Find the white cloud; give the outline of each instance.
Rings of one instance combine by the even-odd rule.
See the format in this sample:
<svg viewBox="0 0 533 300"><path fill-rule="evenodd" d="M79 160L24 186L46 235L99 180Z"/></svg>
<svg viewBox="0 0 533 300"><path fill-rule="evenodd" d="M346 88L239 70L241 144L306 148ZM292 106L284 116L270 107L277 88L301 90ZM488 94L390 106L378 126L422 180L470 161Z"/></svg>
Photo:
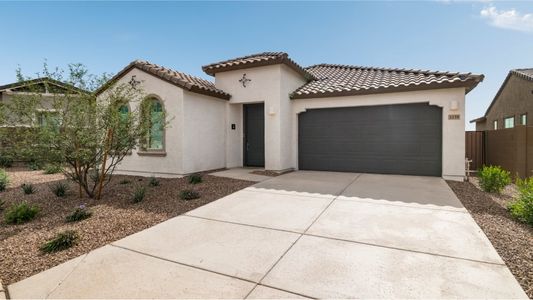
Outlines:
<svg viewBox="0 0 533 300"><path fill-rule="evenodd" d="M533 14L530 13L524 14L514 9L508 10L498 10L493 6L489 6L481 10L480 15L484 18L488 20L491 25L496 27L526 32L533 32Z"/></svg>

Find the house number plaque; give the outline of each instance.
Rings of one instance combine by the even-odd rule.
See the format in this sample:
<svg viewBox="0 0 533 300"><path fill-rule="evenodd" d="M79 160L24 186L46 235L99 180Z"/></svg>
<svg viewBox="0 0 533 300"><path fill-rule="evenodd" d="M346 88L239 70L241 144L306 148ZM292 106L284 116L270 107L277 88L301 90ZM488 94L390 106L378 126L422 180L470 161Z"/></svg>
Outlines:
<svg viewBox="0 0 533 300"><path fill-rule="evenodd" d="M459 120L460 118L460 114L449 114L448 117L449 120Z"/></svg>

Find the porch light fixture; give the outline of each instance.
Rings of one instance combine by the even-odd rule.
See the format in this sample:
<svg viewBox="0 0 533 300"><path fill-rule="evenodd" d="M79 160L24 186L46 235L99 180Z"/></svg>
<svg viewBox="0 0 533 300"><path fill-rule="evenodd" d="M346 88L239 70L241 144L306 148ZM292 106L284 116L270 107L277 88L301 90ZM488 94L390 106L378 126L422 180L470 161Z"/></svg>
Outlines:
<svg viewBox="0 0 533 300"><path fill-rule="evenodd" d="M459 105L458 101L454 100L452 101L451 101L450 105L450 109L451 111L455 111L459 110Z"/></svg>
<svg viewBox="0 0 533 300"><path fill-rule="evenodd" d="M274 107L272 106L269 107L269 112L267 113L271 116L274 116L276 113L276 111Z"/></svg>

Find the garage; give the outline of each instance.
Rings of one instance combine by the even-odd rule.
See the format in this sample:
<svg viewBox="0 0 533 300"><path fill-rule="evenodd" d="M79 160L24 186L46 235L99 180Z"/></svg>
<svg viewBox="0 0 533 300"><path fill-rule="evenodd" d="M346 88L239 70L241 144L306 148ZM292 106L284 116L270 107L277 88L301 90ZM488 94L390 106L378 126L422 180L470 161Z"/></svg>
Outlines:
<svg viewBox="0 0 533 300"><path fill-rule="evenodd" d="M424 103L408 104L310 109L298 115L298 161L300 170L336 171L370 173L436 176L442 176L442 108Z"/></svg>

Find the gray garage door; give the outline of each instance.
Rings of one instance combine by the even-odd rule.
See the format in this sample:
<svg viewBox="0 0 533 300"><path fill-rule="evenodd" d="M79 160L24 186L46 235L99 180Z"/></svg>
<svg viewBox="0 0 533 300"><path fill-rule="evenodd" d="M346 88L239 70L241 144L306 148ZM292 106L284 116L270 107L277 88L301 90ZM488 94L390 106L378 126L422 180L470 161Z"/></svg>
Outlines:
<svg viewBox="0 0 533 300"><path fill-rule="evenodd" d="M318 109L311 109L299 115L299 169L306 170L339 171L373 173L414 175L441 176L442 136L442 108L422 103L416 104L375 106Z"/></svg>

